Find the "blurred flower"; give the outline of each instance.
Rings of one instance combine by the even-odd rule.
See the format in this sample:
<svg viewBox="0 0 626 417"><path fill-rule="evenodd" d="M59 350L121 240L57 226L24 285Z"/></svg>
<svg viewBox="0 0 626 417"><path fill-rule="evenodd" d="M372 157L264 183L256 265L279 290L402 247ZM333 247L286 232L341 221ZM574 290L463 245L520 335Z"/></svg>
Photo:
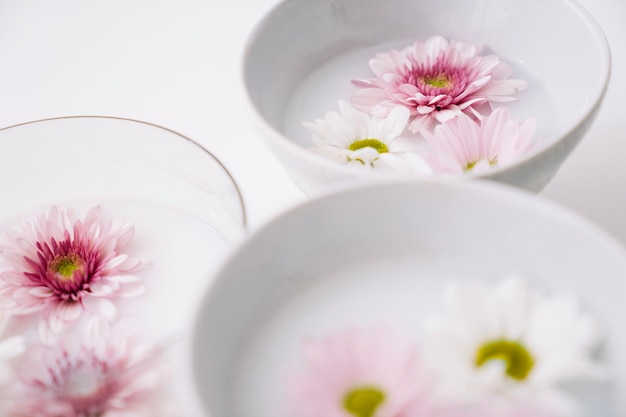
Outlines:
<svg viewBox="0 0 626 417"><path fill-rule="evenodd" d="M370 67L377 78L366 80L354 80L353 84L360 88L352 95L352 102L354 106L375 116L386 117L392 109L399 105L404 106L411 111L410 132L420 132L429 129L436 124L450 120L462 113L473 114L479 113L481 106L488 105L492 102L504 102L513 100L512 95L528 87L525 81L508 78L513 70L494 55L479 56L479 48L474 44L456 41L449 41L438 35L423 42L418 41L400 51L392 50L387 53L380 53L370 60Z"/></svg>
<svg viewBox="0 0 626 417"><path fill-rule="evenodd" d="M455 402L467 403L469 409L497 411L501 417L520 416L519 409L535 410L528 415L543 412L547 415L560 416L578 415L581 407L557 385L565 381L604 378L606 370L591 357L599 342L599 334L595 321L588 315L581 312L577 300L570 296L561 294L548 296L530 292L525 282L518 277L508 277L492 287L482 283L460 283L447 285L444 295L445 315L428 320L427 357L438 370L443 395ZM468 415L482 415L479 411L473 414L468 411Z"/></svg>
<svg viewBox="0 0 626 417"><path fill-rule="evenodd" d="M362 328L353 326L330 333L317 339L308 339L304 345L303 354L305 368L293 374L289 386L291 393L289 400L290 415L301 417L398 417L424 415L419 412L425 408L428 399L427 388L429 381L428 376L421 367L419 354L410 343L393 334L389 328L385 327Z"/></svg>
<svg viewBox="0 0 626 417"><path fill-rule="evenodd" d="M121 251L133 236L134 228L129 224L116 224L103 218L99 206L90 209L83 220L76 219L72 211L61 211L55 206L39 216L31 223L23 221L16 230L6 230L2 232L3 243L0 247L0 303L9 314L23 315L41 313L40 329L44 335L49 329L53 333L59 333L66 323L73 321L80 317L84 310L111 320L116 314L116 308L110 298L135 296L142 293L144 288L140 278L132 274L147 266L145 261L129 257Z"/></svg>
<svg viewBox="0 0 626 417"><path fill-rule="evenodd" d="M155 347L134 343L127 331L120 331L118 327L85 337L69 332L58 346L50 347L38 345L27 352L26 362L20 372L20 384L14 388L6 413L11 417L149 417L162 416L169 409L160 390L166 374L160 362L160 351Z"/></svg>
<svg viewBox="0 0 626 417"><path fill-rule="evenodd" d="M462 174L466 173L481 174L496 166L504 166L518 160L532 149L535 144L533 136L535 125L534 119L529 119L520 124L512 118L507 108L497 108L491 115L478 122L467 116L463 115L436 127L433 132L423 132L424 136L432 150L430 154L424 156L436 173Z"/></svg>
<svg viewBox="0 0 626 417"><path fill-rule="evenodd" d="M11 361L22 354L25 350L25 346L23 337L18 335L6 337L4 335L9 320L9 316L4 313L0 312L0 388L13 380L14 374L13 368L10 364Z"/></svg>
<svg viewBox="0 0 626 417"><path fill-rule="evenodd" d="M425 175L430 173L430 169L423 159L414 153L407 151L407 142L400 137L405 129L409 115L409 111L402 107L397 107L389 112L384 118L373 118L366 114L355 109L349 104L343 101L339 101L340 113L334 112L328 112L323 119L318 119L313 123L305 122L304 126L312 132L313 150L320 154L344 164L353 165L396 173L403 175Z"/></svg>

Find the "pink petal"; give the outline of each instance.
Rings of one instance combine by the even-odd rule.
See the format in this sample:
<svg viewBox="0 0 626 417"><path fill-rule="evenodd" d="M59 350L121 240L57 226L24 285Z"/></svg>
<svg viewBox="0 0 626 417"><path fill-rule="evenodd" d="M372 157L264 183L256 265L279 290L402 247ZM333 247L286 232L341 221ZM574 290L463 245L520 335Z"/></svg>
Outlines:
<svg viewBox="0 0 626 417"><path fill-rule="evenodd" d="M46 312L47 316L47 327L52 333L57 334L61 332L65 325L65 322L61 316L63 314L62 309L57 308L57 306L53 306L50 310Z"/></svg>
<svg viewBox="0 0 626 417"><path fill-rule="evenodd" d="M120 296L125 298L134 297L145 293L146 290L144 285L140 282L135 282L137 283L131 283L127 285L126 284L120 292Z"/></svg>
<svg viewBox="0 0 626 417"><path fill-rule="evenodd" d="M81 303L73 301L62 301L57 305L56 310L57 317L61 320L66 322L76 320L81 314L83 310Z"/></svg>
<svg viewBox="0 0 626 417"><path fill-rule="evenodd" d="M83 307L92 314L103 317L112 322L115 318L117 313L115 305L112 302L105 298L88 297L84 297L82 300Z"/></svg>
<svg viewBox="0 0 626 417"><path fill-rule="evenodd" d="M47 298L53 296L54 294L53 290L47 287L38 286L38 287L31 288L28 292L29 295L40 298Z"/></svg>
<svg viewBox="0 0 626 417"><path fill-rule="evenodd" d="M142 281L143 280L139 277L135 275L123 274L119 274L121 275L112 275L107 277L106 280L111 282L122 283L133 283Z"/></svg>
<svg viewBox="0 0 626 417"><path fill-rule="evenodd" d="M101 282L91 283L89 287L91 291L90 296L97 297L105 297L110 295L114 293L119 287L119 285L115 285L115 288L108 284Z"/></svg>

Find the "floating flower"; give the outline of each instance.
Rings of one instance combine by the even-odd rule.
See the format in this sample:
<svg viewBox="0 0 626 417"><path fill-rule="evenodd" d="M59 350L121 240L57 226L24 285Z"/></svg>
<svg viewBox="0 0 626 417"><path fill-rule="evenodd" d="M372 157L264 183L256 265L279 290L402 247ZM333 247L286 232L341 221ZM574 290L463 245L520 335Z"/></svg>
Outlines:
<svg viewBox="0 0 626 417"><path fill-rule="evenodd" d="M523 280L512 276L492 287L482 283L453 284L446 287L444 298L445 315L430 319L427 326L429 339L426 351L437 370L446 396L476 409L497 410L500 417L521 416L518 409L537 410L528 415L540 412L558 417L578 415L580 406L558 386L565 381L602 378L605 370L591 357L599 342L598 329L590 316L581 312L577 300L567 295L546 296L530 292ZM482 415L478 412L468 415Z"/></svg>
<svg viewBox="0 0 626 417"><path fill-rule="evenodd" d="M15 230L2 231L3 243L0 247L0 260L3 268L0 274L0 303L8 313L19 315L41 313L40 329L44 335L49 330L55 333L60 332L66 323L77 320L85 310L112 320L117 310L110 298L135 296L142 293L144 289L141 279L133 274L147 266L146 262L129 256L121 251L133 236L134 229L130 224L107 221L103 218L100 207L89 209L84 220L76 219L72 211L62 211L55 207L37 217L32 223L24 222Z"/></svg>
<svg viewBox="0 0 626 417"><path fill-rule="evenodd" d="M339 101L340 113L334 112L328 112L323 119L317 119L315 123L305 122L304 126L312 132L313 150L329 158L345 164L390 171L405 175L425 175L430 173L430 169L423 159L412 152L408 152L407 141L400 139L400 135L404 132L409 116L409 111L401 106L392 110L383 118L373 118L366 114L355 109L344 101Z"/></svg>
<svg viewBox="0 0 626 417"><path fill-rule="evenodd" d="M424 135L433 152L425 157L435 172L461 175L465 173L481 174L487 171L493 167L507 165L519 159L530 151L536 145L533 136L535 125L534 119L529 119L520 124L517 120L512 118L507 108L497 108L491 115L479 121L463 115L436 127L433 133L424 131Z"/></svg>
<svg viewBox="0 0 626 417"><path fill-rule="evenodd" d="M406 107L411 111L411 121L408 129L415 133L429 129L436 124L450 120L462 113L474 114L484 106L494 102L504 102L513 100L512 95L528 87L524 80L509 79L513 69L494 55L479 56L480 50L476 45L467 42L449 41L439 36L428 38L425 42L418 41L400 51L394 50L376 55L369 64L376 77L369 80L354 80L353 84L360 88L352 95L352 103L359 109L380 117L388 115L392 109L399 105Z"/></svg>
<svg viewBox="0 0 626 417"><path fill-rule="evenodd" d="M300 417L397 417L423 415L418 413L423 409L428 398L426 387L429 381L428 377L421 368L419 355L412 344L393 334L389 328L380 326L371 328L348 327L328 334L317 339L309 339L304 346L304 359L305 369L296 372L290 382L291 394L289 403L292 415Z"/></svg>
<svg viewBox="0 0 626 417"><path fill-rule="evenodd" d="M14 389L6 414L12 417L152 417L164 415L171 410L161 391L167 373L159 361L160 351L155 347L137 343L124 331L119 331L119 327L96 336L83 337L74 333L66 335L62 343L55 347L37 346L27 352L27 360L20 372L20 382Z"/></svg>

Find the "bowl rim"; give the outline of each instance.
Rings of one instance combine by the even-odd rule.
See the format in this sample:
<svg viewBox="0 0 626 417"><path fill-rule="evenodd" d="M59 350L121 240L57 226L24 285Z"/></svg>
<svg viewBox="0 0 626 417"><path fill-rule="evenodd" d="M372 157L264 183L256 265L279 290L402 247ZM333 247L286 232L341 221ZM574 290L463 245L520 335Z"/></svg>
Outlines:
<svg viewBox="0 0 626 417"><path fill-rule="evenodd" d="M451 193L463 192L483 196L494 201L512 204L536 215L551 217L556 221L577 229L584 233L595 236L615 251L619 251L626 260L626 246L621 243L607 230L586 216L563 204L518 187L492 180L474 179L470 180L431 178L422 179L408 178L393 178L370 183L362 183L352 186L342 186L330 189L300 201L282 211L274 213L260 225L250 232L246 238L241 240L235 244L230 252L220 263L210 284L206 289L203 299L203 305L206 297L211 297L217 284L226 278L221 277L231 266L235 264L240 252L255 244L255 242L287 219L299 215L303 212L325 206L327 202L339 198L348 198L352 195L370 192L391 187L396 187L405 189L436 188L448 188Z"/></svg>
<svg viewBox="0 0 626 417"><path fill-rule="evenodd" d="M233 175L220 159L216 156L208 149L193 139L175 130L155 123L132 118L116 116L100 115L70 115L68 116L59 116L32 120L3 127L0 127L0 134L8 130L25 126L44 123L52 121L75 120L79 119L110 120L138 124L157 129L170 133L177 137L186 141L200 150L215 162L222 170L226 175L234 187L237 196L237 200L241 209L241 225L245 233L248 232L247 208L240 188Z"/></svg>
<svg viewBox="0 0 626 417"><path fill-rule="evenodd" d="M262 136L283 152L295 155L312 166L320 167L336 175L347 175L368 178L379 178L377 173L351 166L338 164L296 143L279 130L275 128L264 118L251 96L246 74L249 61L250 52L253 48L258 37L266 28L271 26L271 19L281 10L300 0L280 0L270 8L251 30L246 40L240 67L240 79L243 83L245 100L248 108L248 113L256 127L262 130ZM544 157L558 148L565 138L573 136L576 131L584 132L585 125L593 119L600 108L607 91L612 73L612 59L610 47L605 33L602 27L592 14L576 0L555 0L563 3L577 13L582 21L587 23L586 27L589 33L595 40L603 57L602 63L603 71L601 75L603 82L596 96L592 99L588 108L574 125L557 135L555 140L550 143L539 146L519 159L504 166L497 166L485 173L476 174L472 173L462 177L489 179L497 177L519 168L534 159ZM436 177L447 178L444 174ZM575 141L574 146L581 140Z"/></svg>

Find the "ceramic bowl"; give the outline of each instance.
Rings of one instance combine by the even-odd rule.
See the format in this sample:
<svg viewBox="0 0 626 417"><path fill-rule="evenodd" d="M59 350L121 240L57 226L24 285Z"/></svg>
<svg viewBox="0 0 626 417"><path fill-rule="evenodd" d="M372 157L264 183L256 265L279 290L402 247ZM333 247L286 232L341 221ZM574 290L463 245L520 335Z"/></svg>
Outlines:
<svg viewBox="0 0 626 417"><path fill-rule="evenodd" d="M626 293L626 255L622 247L596 226L567 210L519 189L488 181L411 181L369 184L315 198L288 211L254 232L222 265L196 316L192 357L198 391L208 414L214 417L240 416L273 417L286 415L281 407L289 368L297 362L300 344L304 338L341 325L386 321L414 330L427 313L440 309L442 285L450 280L483 279L492 283L511 273L521 274L536 290L574 293L586 311L591 312L607 335L601 354L615 372L615 379L602 390L601 406L588 415L599 417L617 416L626 414L626 359L622 353L626 347L622 318L626 313L623 298Z"/></svg>
<svg viewBox="0 0 626 417"><path fill-rule="evenodd" d="M514 0L391 0L382 2L375 0L284 0L266 15L250 36L243 61L243 76L255 126L282 163L294 182L307 193L313 193L339 183L351 184L370 179L370 173L356 172L310 151L310 134L301 123L322 117L329 110L338 111L337 99L348 100L355 87L349 82L354 79L374 77L366 63L376 53L400 48L435 35L479 44L492 51L513 68L513 77L528 80L529 88L518 95L519 100L510 106L519 119L534 118L537 123L536 136L540 145L520 160L477 176L510 184L537 192L546 185L592 124L604 96L610 73L610 52L602 30L589 13L573 0L532 0L521 2Z"/></svg>

